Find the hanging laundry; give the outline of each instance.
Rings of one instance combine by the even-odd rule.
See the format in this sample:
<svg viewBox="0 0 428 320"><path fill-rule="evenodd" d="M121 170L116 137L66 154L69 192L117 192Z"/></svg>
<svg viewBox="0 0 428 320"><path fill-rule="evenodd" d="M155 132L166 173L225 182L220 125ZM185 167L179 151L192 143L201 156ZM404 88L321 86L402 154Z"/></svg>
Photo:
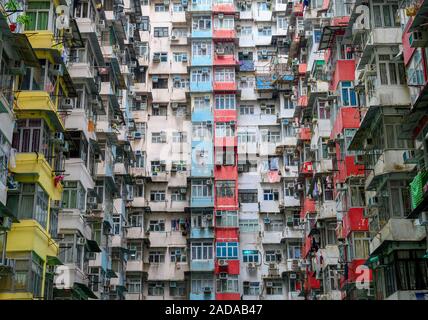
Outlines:
<svg viewBox="0 0 428 320"><path fill-rule="evenodd" d="M279 160L276 156L275 158L271 158L269 164L270 168L268 169L273 170L279 170Z"/></svg>
<svg viewBox="0 0 428 320"><path fill-rule="evenodd" d="M279 174L279 171L269 171L268 174L268 181L271 183L275 183L280 182L281 178Z"/></svg>

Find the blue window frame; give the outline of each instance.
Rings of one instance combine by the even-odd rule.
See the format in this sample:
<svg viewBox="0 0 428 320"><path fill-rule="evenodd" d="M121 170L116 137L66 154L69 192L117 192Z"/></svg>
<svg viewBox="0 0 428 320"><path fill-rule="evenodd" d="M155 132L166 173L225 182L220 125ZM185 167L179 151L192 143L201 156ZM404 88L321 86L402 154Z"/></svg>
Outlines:
<svg viewBox="0 0 428 320"><path fill-rule="evenodd" d="M243 258L243 262L246 263L246 262L251 263L258 263L259 261L259 254L258 250L243 250L242 252Z"/></svg>
<svg viewBox="0 0 428 320"><path fill-rule="evenodd" d="M353 86L350 81L344 81L346 82L341 82L341 95L342 105L345 106L356 106L357 104L356 95Z"/></svg>
<svg viewBox="0 0 428 320"><path fill-rule="evenodd" d="M218 242L216 245L216 254L217 258L224 259L238 259L238 243L236 242Z"/></svg>

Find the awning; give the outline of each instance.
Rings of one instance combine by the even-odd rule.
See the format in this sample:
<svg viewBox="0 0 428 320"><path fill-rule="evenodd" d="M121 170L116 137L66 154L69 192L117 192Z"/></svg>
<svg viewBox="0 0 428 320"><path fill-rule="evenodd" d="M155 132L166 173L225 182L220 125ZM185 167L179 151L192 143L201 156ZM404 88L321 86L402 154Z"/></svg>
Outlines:
<svg viewBox="0 0 428 320"><path fill-rule="evenodd" d="M318 50L324 50L330 48L331 48L337 35L343 35L345 32L345 27L343 26L324 26L323 31L319 44Z"/></svg>
<svg viewBox="0 0 428 320"><path fill-rule="evenodd" d="M114 76L117 81L118 85L120 89L126 89L126 84L123 76L121 72L119 63L118 59L114 57L115 58L111 58L110 63L112 67L113 73L114 71Z"/></svg>
<svg viewBox="0 0 428 320"><path fill-rule="evenodd" d="M362 148L362 144L366 136L367 131L373 126L377 124L373 122L375 118L379 113L380 115L381 107L379 106L371 106L367 111L360 125L360 126L354 136L348 148L348 150L359 150Z"/></svg>
<svg viewBox="0 0 428 320"><path fill-rule="evenodd" d="M68 97L77 97L77 93L74 86L73 82L70 76L67 68L62 57L57 49L53 49L41 48L36 50L41 51L45 51L49 52L53 59L56 64L58 64L62 65L63 74L61 77L68 93Z"/></svg>
<svg viewBox="0 0 428 320"><path fill-rule="evenodd" d="M29 67L40 67L39 61L26 35L24 34L13 34L11 38L11 44L14 49L18 52L20 59L24 61L25 65Z"/></svg>
<svg viewBox="0 0 428 320"><path fill-rule="evenodd" d="M74 284L74 288L75 290L83 292L86 297L93 299L98 299L98 297L94 294L90 288L84 284L79 283L75 282Z"/></svg>
<svg viewBox="0 0 428 320"><path fill-rule="evenodd" d="M0 216L5 216L11 219L13 223L18 223L19 221L12 211L6 206L1 202L0 203Z"/></svg>
<svg viewBox="0 0 428 320"><path fill-rule="evenodd" d="M421 5L418 11L415 16L409 29L409 31L413 31L418 28L428 23L428 0L424 0Z"/></svg>
<svg viewBox="0 0 428 320"><path fill-rule="evenodd" d="M118 277L115 272L111 269L107 269L106 276L106 277L111 278L118 278Z"/></svg>
<svg viewBox="0 0 428 320"><path fill-rule="evenodd" d="M92 240L86 239L86 247L89 252L97 252L97 253L101 252L101 250L98 244L95 240Z"/></svg>
<svg viewBox="0 0 428 320"><path fill-rule="evenodd" d="M51 266L62 265L63 265L63 264L59 258L55 256L47 256L47 265Z"/></svg>
<svg viewBox="0 0 428 320"><path fill-rule="evenodd" d="M102 53L100 45L98 41L97 35L95 32L90 32L88 37L90 44L91 42L91 47L94 53L94 55L98 64L98 65L102 66L105 65L104 57Z"/></svg>
<svg viewBox="0 0 428 320"><path fill-rule="evenodd" d="M84 43L82 37L75 19L70 19L70 23L69 26L71 30L71 34L67 33L64 33L64 38L66 43L69 48L75 49L80 48L84 48Z"/></svg>

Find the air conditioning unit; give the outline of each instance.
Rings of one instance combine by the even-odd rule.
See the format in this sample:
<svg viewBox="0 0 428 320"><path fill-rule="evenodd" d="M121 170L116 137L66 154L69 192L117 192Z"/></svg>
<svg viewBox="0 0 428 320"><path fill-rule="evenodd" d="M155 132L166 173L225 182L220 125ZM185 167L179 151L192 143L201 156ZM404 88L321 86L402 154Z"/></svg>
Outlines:
<svg viewBox="0 0 428 320"><path fill-rule="evenodd" d="M135 132L133 132L133 138L136 139L141 139L142 137L142 133L137 131Z"/></svg>
<svg viewBox="0 0 428 320"><path fill-rule="evenodd" d="M62 101L62 105L61 103L62 109L73 109L73 100L70 98L64 98Z"/></svg>
<svg viewBox="0 0 428 320"><path fill-rule="evenodd" d="M175 102L171 104L171 108L173 109L177 109L178 107L178 103Z"/></svg>
<svg viewBox="0 0 428 320"><path fill-rule="evenodd" d="M170 41L177 41L178 39L179 38L175 35L171 35L170 39L172 40Z"/></svg>
<svg viewBox="0 0 428 320"><path fill-rule="evenodd" d="M273 282L269 281L267 282L266 283L266 287L271 288L269 287L273 287Z"/></svg>
<svg viewBox="0 0 428 320"><path fill-rule="evenodd" d="M428 224L428 213L427 211L423 211L423 213L422 211L419 217L419 223L422 225L427 226Z"/></svg>
<svg viewBox="0 0 428 320"><path fill-rule="evenodd" d="M185 188L180 188L180 193L182 194L186 194L187 193L187 189Z"/></svg>
<svg viewBox="0 0 428 320"><path fill-rule="evenodd" d="M219 266L225 267L223 266L228 266L228 261L224 259L219 259L218 262Z"/></svg>
<svg viewBox="0 0 428 320"><path fill-rule="evenodd" d="M207 214L206 217L207 220L212 220L213 219L213 215L211 214Z"/></svg>
<svg viewBox="0 0 428 320"><path fill-rule="evenodd" d="M184 62L188 62L188 58L187 55L186 55L182 56L182 57L181 61Z"/></svg>
<svg viewBox="0 0 428 320"><path fill-rule="evenodd" d="M303 189L303 184L302 183L298 183L297 186L297 190L302 191Z"/></svg>
<svg viewBox="0 0 428 320"><path fill-rule="evenodd" d="M223 272L219 273L219 279L227 279L227 274L228 273Z"/></svg>
<svg viewBox="0 0 428 320"><path fill-rule="evenodd" d="M343 191L347 190L346 184L344 183L337 182L336 185L337 192L338 191Z"/></svg>
<svg viewBox="0 0 428 320"><path fill-rule="evenodd" d="M428 32L419 30L415 31L413 31L410 35L409 40L410 46L414 48L426 47L428 43Z"/></svg>
<svg viewBox="0 0 428 320"><path fill-rule="evenodd" d="M367 64L365 67L365 71L368 73L376 73L376 64Z"/></svg>
<svg viewBox="0 0 428 320"><path fill-rule="evenodd" d="M176 281L171 281L169 285L170 288L176 288L177 286L177 285Z"/></svg>
<svg viewBox="0 0 428 320"><path fill-rule="evenodd" d="M305 37L308 38L312 37L313 35L313 31L309 30L311 31L306 31L305 33Z"/></svg>
<svg viewBox="0 0 428 320"><path fill-rule="evenodd" d="M63 65L61 64L54 64L50 66L49 70L52 75L59 76L63 76L64 71L63 69Z"/></svg>
<svg viewBox="0 0 428 320"><path fill-rule="evenodd" d="M171 0L165 0L163 1L164 5L169 5L170 1Z"/></svg>
<svg viewBox="0 0 428 320"><path fill-rule="evenodd" d="M413 150L408 150L403 152L403 161L406 163L408 163L414 160L415 156L415 151Z"/></svg>
<svg viewBox="0 0 428 320"><path fill-rule="evenodd" d="M144 184L144 180L142 179L136 179L136 181L135 181L137 185L141 185Z"/></svg>
<svg viewBox="0 0 428 320"><path fill-rule="evenodd" d="M331 155L335 155L336 153L336 148L334 147L329 146L328 149L328 154Z"/></svg>
<svg viewBox="0 0 428 320"><path fill-rule="evenodd" d="M77 238L77 244L80 245L85 245L86 243L86 239L82 237L78 237L80 238Z"/></svg>
<svg viewBox="0 0 428 320"><path fill-rule="evenodd" d="M203 74L209 74L209 69L207 68L203 68L202 71Z"/></svg>
<svg viewBox="0 0 428 320"><path fill-rule="evenodd" d="M183 7L187 7L188 5L188 0L181 0L181 3Z"/></svg>
<svg viewBox="0 0 428 320"><path fill-rule="evenodd" d="M210 287L204 287L203 290L204 294L210 294L212 290Z"/></svg>
<svg viewBox="0 0 428 320"><path fill-rule="evenodd" d="M274 263L269 263L269 269L276 269L276 264Z"/></svg>
<svg viewBox="0 0 428 320"><path fill-rule="evenodd" d="M254 269L255 268L255 264L250 262L250 263L247 264L247 267L250 269Z"/></svg>
<svg viewBox="0 0 428 320"><path fill-rule="evenodd" d="M105 20L99 20L97 24L98 28L103 30L104 28L105 30Z"/></svg>
<svg viewBox="0 0 428 320"><path fill-rule="evenodd" d="M201 43L200 48L201 46L201 50L206 50L207 48L207 43Z"/></svg>
<svg viewBox="0 0 428 320"><path fill-rule="evenodd" d="M206 184L208 185L212 185L212 180L207 180Z"/></svg>
<svg viewBox="0 0 428 320"><path fill-rule="evenodd" d="M204 96L204 100L206 101L210 101L210 96Z"/></svg>
<svg viewBox="0 0 428 320"><path fill-rule="evenodd" d="M216 51L217 54L222 55L225 53L225 49L223 48L217 48Z"/></svg>
<svg viewBox="0 0 428 320"><path fill-rule="evenodd" d="M297 277L298 276L294 273L291 273L289 277L291 279L296 279Z"/></svg>
<svg viewBox="0 0 428 320"><path fill-rule="evenodd" d="M271 223L271 219L268 217L267 217L263 219L264 223L266 224L270 224Z"/></svg>
<svg viewBox="0 0 428 320"><path fill-rule="evenodd" d="M98 202L96 197L88 197L87 199L87 203L91 205L96 205Z"/></svg>
<svg viewBox="0 0 428 320"><path fill-rule="evenodd" d="M368 201L368 206L371 207L375 207L379 205L379 198L376 196L369 198Z"/></svg>

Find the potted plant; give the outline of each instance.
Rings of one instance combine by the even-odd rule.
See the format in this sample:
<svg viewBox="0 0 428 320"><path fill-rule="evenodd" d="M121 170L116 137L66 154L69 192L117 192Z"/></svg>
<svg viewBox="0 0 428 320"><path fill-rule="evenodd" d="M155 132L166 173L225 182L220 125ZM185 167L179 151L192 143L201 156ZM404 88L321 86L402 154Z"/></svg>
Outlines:
<svg viewBox="0 0 428 320"><path fill-rule="evenodd" d="M6 2L4 6L8 15L6 16L9 16L15 13L21 12L22 14L18 15L15 22L11 22L10 25L10 29L13 33L16 30L17 24L27 26L31 21L30 17L24 13L23 14L24 10L21 8L21 4L16 1L18 0L8 0L10 1Z"/></svg>

